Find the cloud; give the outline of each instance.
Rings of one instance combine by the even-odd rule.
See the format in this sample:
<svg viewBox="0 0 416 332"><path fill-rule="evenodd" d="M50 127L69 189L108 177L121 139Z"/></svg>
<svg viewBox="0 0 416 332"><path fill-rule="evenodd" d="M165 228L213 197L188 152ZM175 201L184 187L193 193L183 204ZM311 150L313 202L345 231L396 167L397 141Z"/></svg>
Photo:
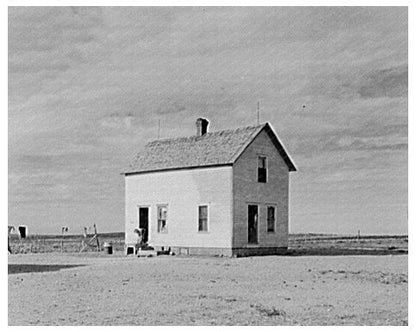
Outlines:
<svg viewBox="0 0 416 332"><path fill-rule="evenodd" d="M349 140L344 137L340 139L336 140L336 139L328 141L324 146L324 149L330 151L339 151L362 150L366 151L383 150L387 151L392 150L392 151L396 150L403 150L407 151L408 146L407 142L403 143L389 144L390 143L372 139L366 139L368 140L360 139L353 139Z"/></svg>
<svg viewBox="0 0 416 332"><path fill-rule="evenodd" d="M193 135L195 119L201 115L211 120L211 131L256 124L256 103L260 101L261 121L271 121L300 169L294 178L295 195L314 183L308 175L314 176L329 164L335 166L325 168L325 176L346 164L364 179L370 167L397 174L393 160L407 157L407 9L398 7L258 7L208 7L9 7L9 147L10 199L17 204L11 207L11 217L35 226L62 218L68 225L99 217L107 230L119 230L123 222L123 182L119 172L148 140L157 139L159 119L162 138ZM38 196L44 202L29 204L31 208L23 208L19 201L36 202ZM324 199L319 202L317 209L332 210ZM342 185L328 182L328 192ZM54 199L59 196L68 200L62 205ZM351 195L360 189L347 186Z"/></svg>
<svg viewBox="0 0 416 332"><path fill-rule="evenodd" d="M403 66L380 70L367 75L363 78L358 90L359 95L363 98L376 98L387 97L391 98L400 97L407 97L408 89L408 69L407 65L403 65Z"/></svg>
<svg viewBox="0 0 416 332"><path fill-rule="evenodd" d="M180 113L185 111L186 109L186 107L177 101L177 102L170 103L172 102L163 103L156 109L155 114L160 115L167 115L173 113Z"/></svg>
<svg viewBox="0 0 416 332"><path fill-rule="evenodd" d="M315 81L311 81L304 87L303 91L307 94L314 97L319 96L327 96L331 98L346 101L357 99L399 98L407 98L408 88L408 68L406 63L401 65L392 67L385 69L379 69L369 70L364 67L356 67L349 68L349 72L344 73L333 71L326 73L320 77Z"/></svg>
<svg viewBox="0 0 416 332"><path fill-rule="evenodd" d="M127 130L131 129L134 118L133 114L131 113L123 114L113 113L109 116L105 117L100 120L100 122L101 126L112 129L116 129Z"/></svg>
<svg viewBox="0 0 416 332"><path fill-rule="evenodd" d="M99 7L93 7L77 8L78 12L74 13L69 7L9 7L9 34L14 38L9 38L9 53L12 57L16 55L16 51L20 51L37 52L46 54L52 50L60 49L61 50L67 48L70 44L74 49L79 45L90 43L94 38L94 29L103 23L102 9Z"/></svg>
<svg viewBox="0 0 416 332"><path fill-rule="evenodd" d="M312 134L303 137L299 136L292 141L292 150L294 154L301 155L306 155L310 156L322 153L335 152L344 152L365 151L369 152L379 150L383 150L387 152L391 151L400 150L407 151L408 146L407 137L407 124L388 124L366 123L360 127L347 128L343 127L337 130Z"/></svg>

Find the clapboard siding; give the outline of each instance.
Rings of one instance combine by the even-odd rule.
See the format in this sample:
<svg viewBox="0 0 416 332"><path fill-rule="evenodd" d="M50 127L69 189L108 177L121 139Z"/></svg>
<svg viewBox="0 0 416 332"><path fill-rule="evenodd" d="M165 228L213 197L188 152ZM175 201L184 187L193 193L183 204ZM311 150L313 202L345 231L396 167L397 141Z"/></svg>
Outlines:
<svg viewBox="0 0 416 332"><path fill-rule="evenodd" d="M150 221L149 244L153 246L190 247L206 247L231 248L232 230L232 167L228 166L222 167L205 168L186 170L169 171L131 175L125 177L126 203L125 209L126 217L126 245L137 243L137 236L133 231L138 225L138 206L150 206ZM157 204L168 204L168 233L157 233ZM199 204L209 204L209 229L207 233L198 233L198 208Z"/></svg>
<svg viewBox="0 0 416 332"><path fill-rule="evenodd" d="M233 167L233 191L234 199L233 216L234 220L233 225L233 248L245 248L248 244L248 227L247 223L248 211L248 204L255 204L259 205L258 237L258 245L261 247L287 247L288 243L288 198L289 174L287 165L273 144L267 132L263 130L247 148L237 160ZM257 159L258 155L266 155L268 162L268 179L267 183L257 183ZM276 228L275 233L267 233L267 204L276 206Z"/></svg>

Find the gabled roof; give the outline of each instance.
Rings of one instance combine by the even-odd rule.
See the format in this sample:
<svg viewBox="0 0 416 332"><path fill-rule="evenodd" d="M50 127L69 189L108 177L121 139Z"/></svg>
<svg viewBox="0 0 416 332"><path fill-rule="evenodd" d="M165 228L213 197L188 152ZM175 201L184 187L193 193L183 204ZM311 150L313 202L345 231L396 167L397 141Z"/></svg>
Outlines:
<svg viewBox="0 0 416 332"><path fill-rule="evenodd" d="M272 141L288 166L289 171L296 171L296 167L290 159L283 146L268 122L257 126L251 126L240 128L233 130L227 130L215 132L209 132L202 136L195 136L179 138L156 140L148 143L144 148L134 159L124 174L133 174L166 170L190 168L208 167L226 165L232 165L255 138L263 129L268 133Z"/></svg>

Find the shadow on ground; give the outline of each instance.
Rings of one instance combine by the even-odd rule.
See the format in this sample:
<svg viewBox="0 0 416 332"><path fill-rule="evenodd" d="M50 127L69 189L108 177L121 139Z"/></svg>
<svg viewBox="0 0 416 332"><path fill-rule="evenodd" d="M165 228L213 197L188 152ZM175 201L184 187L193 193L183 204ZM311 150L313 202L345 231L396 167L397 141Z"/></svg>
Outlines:
<svg viewBox="0 0 416 332"><path fill-rule="evenodd" d="M9 264L8 267L8 274L26 273L41 272L51 272L58 271L62 269L72 268L77 267L84 266L86 265L59 265L29 264Z"/></svg>

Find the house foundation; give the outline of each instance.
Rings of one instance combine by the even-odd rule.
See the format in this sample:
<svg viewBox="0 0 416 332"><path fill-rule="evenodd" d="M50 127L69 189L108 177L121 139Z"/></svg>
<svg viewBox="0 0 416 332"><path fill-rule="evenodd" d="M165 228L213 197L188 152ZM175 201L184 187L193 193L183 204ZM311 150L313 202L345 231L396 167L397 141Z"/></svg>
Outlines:
<svg viewBox="0 0 416 332"><path fill-rule="evenodd" d="M203 256L226 257L242 257L255 256L278 255L283 255L287 253L287 247L253 247L231 248L202 247L183 247L175 246L173 247L155 247L155 251L163 251L170 250L170 252L176 255Z"/></svg>

